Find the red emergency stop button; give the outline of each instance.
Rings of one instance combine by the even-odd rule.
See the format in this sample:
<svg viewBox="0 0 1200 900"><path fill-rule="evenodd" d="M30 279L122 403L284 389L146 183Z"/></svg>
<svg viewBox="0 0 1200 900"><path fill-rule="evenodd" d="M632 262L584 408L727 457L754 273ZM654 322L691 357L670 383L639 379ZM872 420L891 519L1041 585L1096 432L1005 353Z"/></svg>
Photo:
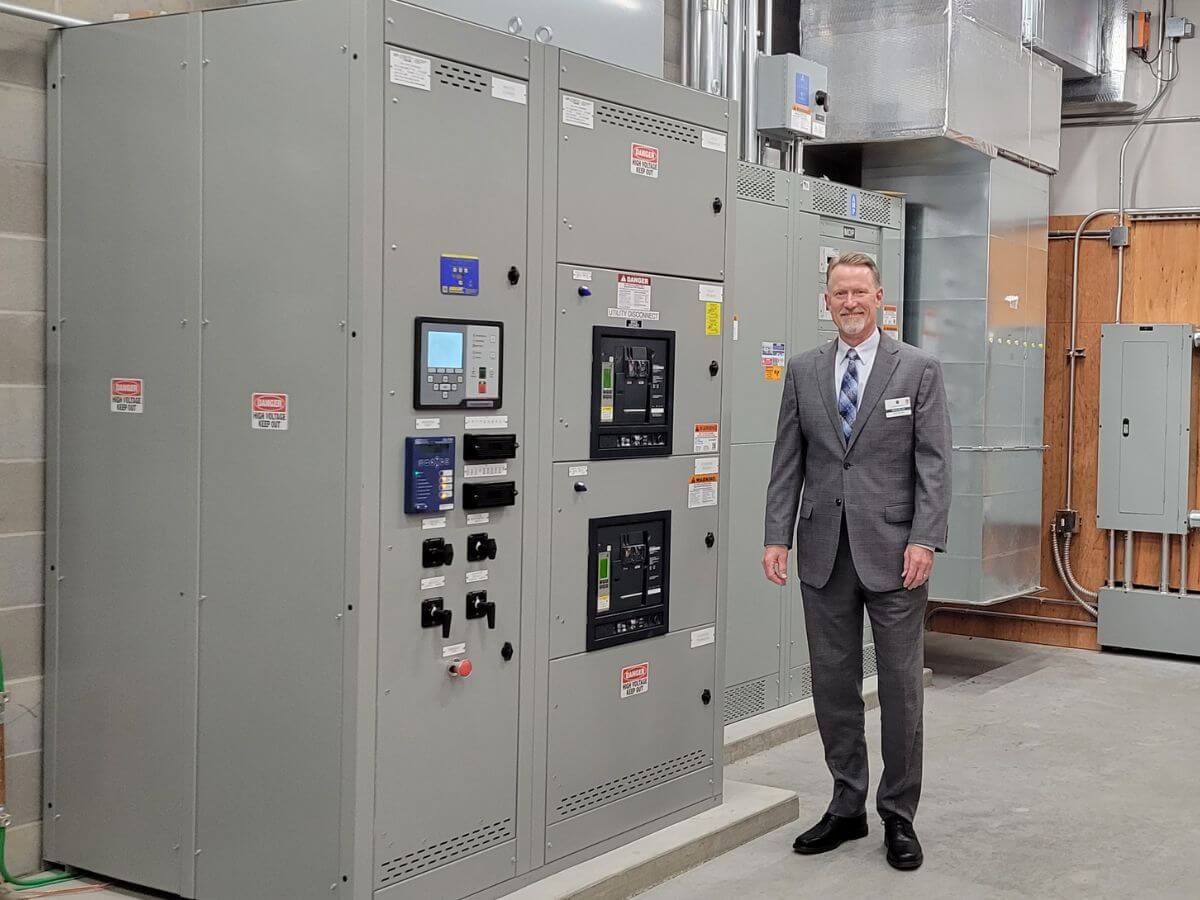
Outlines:
<svg viewBox="0 0 1200 900"><path fill-rule="evenodd" d="M449 667L449 673L451 677L459 677L464 678L469 677L473 670L473 665L469 659L465 659L452 663Z"/></svg>

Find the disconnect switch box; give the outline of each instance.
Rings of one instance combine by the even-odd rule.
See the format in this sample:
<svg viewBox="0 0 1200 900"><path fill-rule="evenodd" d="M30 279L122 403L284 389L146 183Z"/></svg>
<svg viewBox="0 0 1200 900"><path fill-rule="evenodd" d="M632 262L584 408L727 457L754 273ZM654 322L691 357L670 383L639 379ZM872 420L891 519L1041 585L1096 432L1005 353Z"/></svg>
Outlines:
<svg viewBox="0 0 1200 900"><path fill-rule="evenodd" d="M1193 366L1193 326L1178 324L1105 324L1101 331L1101 379L1097 526L1106 529L1178 534L1186 533L1189 499Z"/></svg>
<svg viewBox="0 0 1200 900"><path fill-rule="evenodd" d="M759 90L757 104L757 125L759 132L769 137L782 140L824 138L826 134L826 122L829 104L827 67L793 54L760 57L757 62L757 73Z"/></svg>

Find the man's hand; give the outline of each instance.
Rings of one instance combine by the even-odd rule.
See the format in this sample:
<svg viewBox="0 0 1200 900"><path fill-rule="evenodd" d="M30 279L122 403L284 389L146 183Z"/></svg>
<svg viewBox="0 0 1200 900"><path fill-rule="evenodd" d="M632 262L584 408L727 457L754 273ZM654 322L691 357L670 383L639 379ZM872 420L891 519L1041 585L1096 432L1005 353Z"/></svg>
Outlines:
<svg viewBox="0 0 1200 900"><path fill-rule="evenodd" d="M928 581L933 567L934 552L926 547L910 544L905 549L903 574L905 590L912 590L919 587Z"/></svg>
<svg viewBox="0 0 1200 900"><path fill-rule="evenodd" d="M786 584L787 574L787 562L789 550L785 545L766 545L762 562L764 572L768 580L774 584L782 586Z"/></svg>

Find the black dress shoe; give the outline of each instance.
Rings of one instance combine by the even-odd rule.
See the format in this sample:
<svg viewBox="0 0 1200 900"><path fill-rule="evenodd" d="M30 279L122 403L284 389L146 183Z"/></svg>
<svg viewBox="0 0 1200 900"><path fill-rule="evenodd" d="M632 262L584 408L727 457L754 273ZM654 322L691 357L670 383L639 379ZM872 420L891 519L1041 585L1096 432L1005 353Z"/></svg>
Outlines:
<svg viewBox="0 0 1200 900"><path fill-rule="evenodd" d="M911 823L899 816L892 816L884 821L884 840L887 851L887 861L893 867L900 870L915 870L923 864L923 851Z"/></svg>
<svg viewBox="0 0 1200 900"><path fill-rule="evenodd" d="M846 841L859 839L868 835L867 814L851 817L842 817L827 812L817 824L796 838L792 849L797 853L807 855L819 854L833 850Z"/></svg>

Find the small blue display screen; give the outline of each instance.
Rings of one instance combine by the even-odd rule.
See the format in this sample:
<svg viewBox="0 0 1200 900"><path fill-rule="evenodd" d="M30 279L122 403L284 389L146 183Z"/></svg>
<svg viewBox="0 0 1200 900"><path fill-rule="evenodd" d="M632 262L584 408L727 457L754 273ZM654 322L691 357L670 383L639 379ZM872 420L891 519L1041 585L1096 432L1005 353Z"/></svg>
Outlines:
<svg viewBox="0 0 1200 900"><path fill-rule="evenodd" d="M804 73L796 73L795 76L794 104L805 107L810 106L810 82L808 74Z"/></svg>
<svg viewBox="0 0 1200 900"><path fill-rule="evenodd" d="M440 259L440 289L442 294L474 296L479 295L479 284L480 262L477 257L444 255Z"/></svg>
<svg viewBox="0 0 1200 900"><path fill-rule="evenodd" d="M426 368L436 368L459 369L463 368L463 351L464 335L460 332L428 331Z"/></svg>

